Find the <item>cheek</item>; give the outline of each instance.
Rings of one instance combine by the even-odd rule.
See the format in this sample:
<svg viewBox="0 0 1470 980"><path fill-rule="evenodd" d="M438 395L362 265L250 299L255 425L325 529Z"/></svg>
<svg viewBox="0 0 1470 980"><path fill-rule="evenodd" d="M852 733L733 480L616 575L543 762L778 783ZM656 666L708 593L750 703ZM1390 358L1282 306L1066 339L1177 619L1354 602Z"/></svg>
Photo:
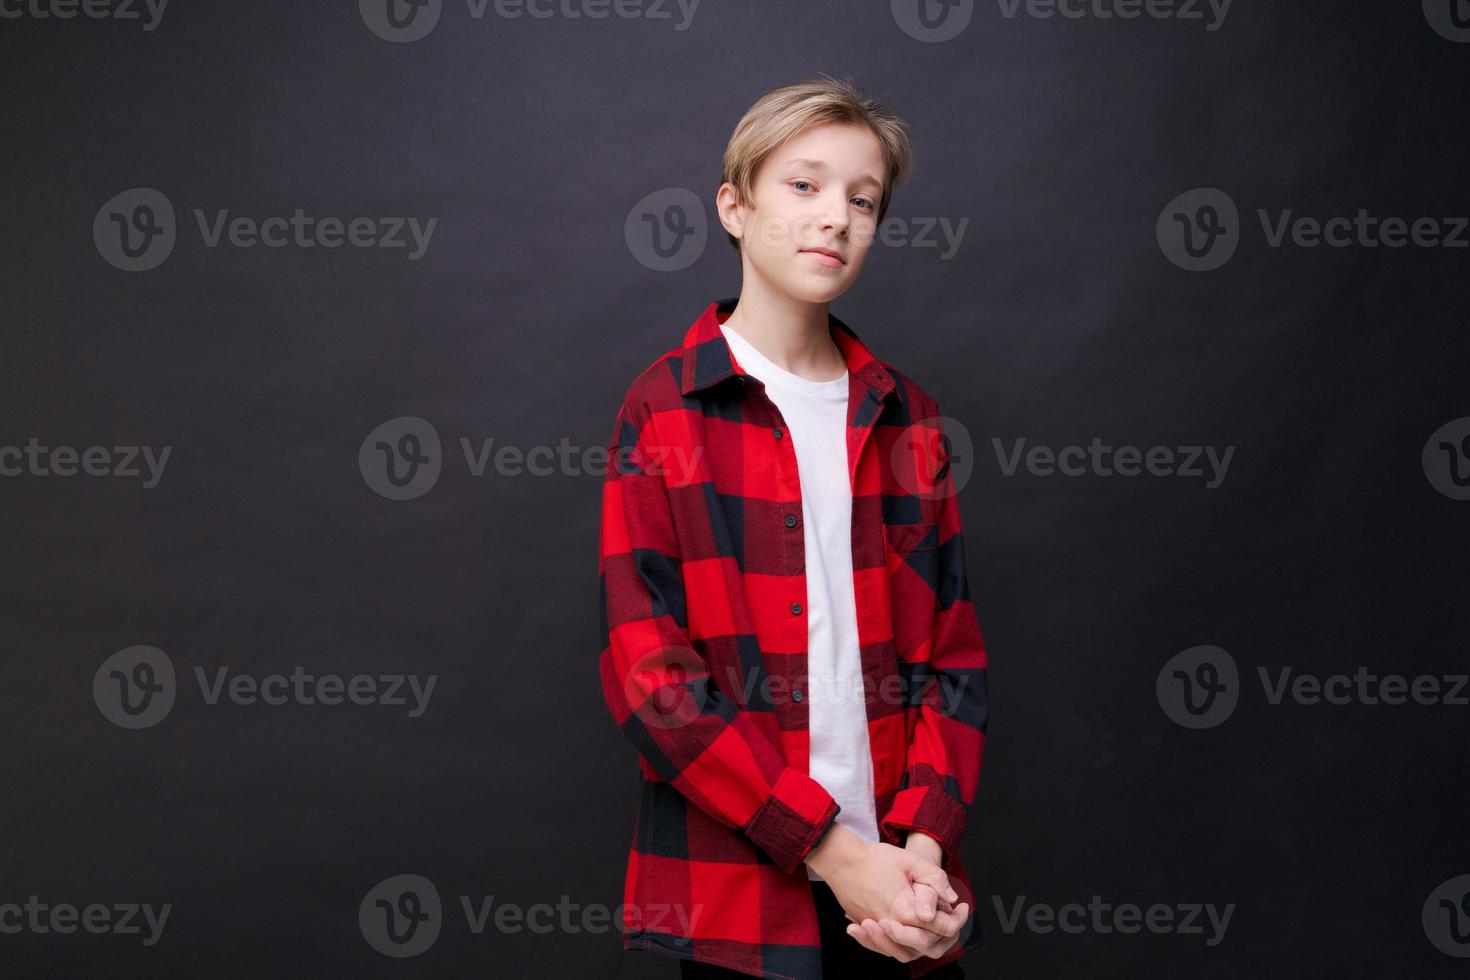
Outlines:
<svg viewBox="0 0 1470 980"><path fill-rule="evenodd" d="M790 210L769 214L762 219L759 231L763 245L769 249L789 252L821 239L822 216L796 208Z"/></svg>
<svg viewBox="0 0 1470 980"><path fill-rule="evenodd" d="M760 216L754 228L755 245L763 251L776 251L789 242L790 228L790 219L783 214L766 212Z"/></svg>

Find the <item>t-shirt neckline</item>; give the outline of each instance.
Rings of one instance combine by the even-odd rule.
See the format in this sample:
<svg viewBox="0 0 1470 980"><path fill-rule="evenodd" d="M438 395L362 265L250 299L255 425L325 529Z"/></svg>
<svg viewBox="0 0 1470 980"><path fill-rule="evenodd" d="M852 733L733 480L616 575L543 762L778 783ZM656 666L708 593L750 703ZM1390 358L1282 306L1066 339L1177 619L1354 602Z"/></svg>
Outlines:
<svg viewBox="0 0 1470 980"><path fill-rule="evenodd" d="M843 374L836 378L824 381L815 381L798 376L777 366L767 358L746 338L720 322L719 327L729 343L733 341L740 349L737 359L745 363L748 368L752 362L766 376L765 380L781 387L807 394L846 394L851 371L844 366Z"/></svg>

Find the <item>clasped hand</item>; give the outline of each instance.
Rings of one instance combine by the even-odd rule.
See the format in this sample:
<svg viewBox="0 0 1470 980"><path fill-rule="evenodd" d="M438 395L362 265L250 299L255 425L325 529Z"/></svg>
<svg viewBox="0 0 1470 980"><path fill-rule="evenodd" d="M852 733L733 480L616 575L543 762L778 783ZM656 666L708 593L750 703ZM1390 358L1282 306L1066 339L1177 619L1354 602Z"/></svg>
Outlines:
<svg viewBox="0 0 1470 980"><path fill-rule="evenodd" d="M911 847L900 848L886 843L861 840L854 860L822 873L850 921L847 934L864 946L905 963L924 957L939 958L950 950L972 911L950 885L948 875L927 854L939 855L938 845L926 838Z"/></svg>

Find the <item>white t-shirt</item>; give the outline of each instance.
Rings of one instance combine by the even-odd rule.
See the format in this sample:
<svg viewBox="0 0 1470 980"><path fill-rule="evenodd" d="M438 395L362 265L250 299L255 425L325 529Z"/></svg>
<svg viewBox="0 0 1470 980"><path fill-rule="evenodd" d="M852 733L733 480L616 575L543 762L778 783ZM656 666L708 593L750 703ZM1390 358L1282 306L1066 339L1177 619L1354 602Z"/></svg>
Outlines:
<svg viewBox="0 0 1470 980"><path fill-rule="evenodd" d="M785 420L797 459L802 500L807 595L810 753L809 774L840 803L837 822L870 842L879 840L855 604L851 548L852 504L846 443L849 373L825 383L804 379L775 366L742 336L721 324L721 329L739 365L766 386L766 393ZM808 865L808 879L823 880Z"/></svg>

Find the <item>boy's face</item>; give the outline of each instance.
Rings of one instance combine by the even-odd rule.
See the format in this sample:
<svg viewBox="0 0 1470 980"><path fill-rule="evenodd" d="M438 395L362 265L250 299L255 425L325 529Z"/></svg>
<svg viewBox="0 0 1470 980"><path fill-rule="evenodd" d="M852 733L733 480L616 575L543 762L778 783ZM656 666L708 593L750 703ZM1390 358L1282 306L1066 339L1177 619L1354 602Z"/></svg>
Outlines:
<svg viewBox="0 0 1470 980"><path fill-rule="evenodd" d="M786 294L810 303L827 303L844 293L855 281L875 234L884 168L879 140L866 126L829 123L803 131L769 154L753 177L753 199L747 208L735 205L732 185L722 187L718 203L723 225L741 239L744 262L767 283Z"/></svg>

